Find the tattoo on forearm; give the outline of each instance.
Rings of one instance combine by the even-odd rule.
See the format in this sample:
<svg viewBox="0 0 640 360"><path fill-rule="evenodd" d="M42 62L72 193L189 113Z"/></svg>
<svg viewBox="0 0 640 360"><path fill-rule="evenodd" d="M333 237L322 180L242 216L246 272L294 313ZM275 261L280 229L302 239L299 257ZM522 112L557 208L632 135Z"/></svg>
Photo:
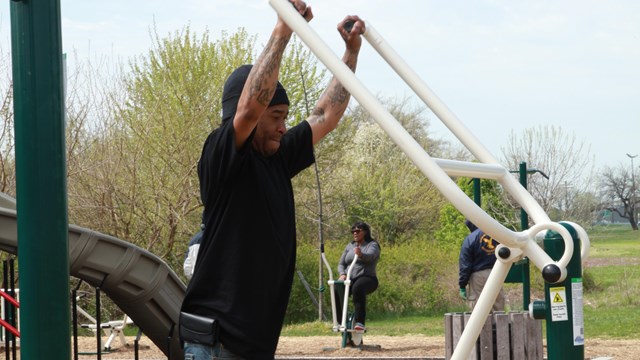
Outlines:
<svg viewBox="0 0 640 360"><path fill-rule="evenodd" d="M335 111L335 115L342 114L350 97L349 93L335 77L331 82L328 88L323 95L317 107L313 111L308 120L313 124L321 124L327 121L326 111L332 111L331 116ZM357 59L357 56L349 56L344 58L345 64L353 71L355 71Z"/></svg>
<svg viewBox="0 0 640 360"><path fill-rule="evenodd" d="M331 89L328 93L331 104L334 105L341 104L349 100L349 94L343 85L335 79L333 85ZM351 54L344 56L344 62L354 73L356 67L357 61L357 57Z"/></svg>
<svg viewBox="0 0 640 360"><path fill-rule="evenodd" d="M329 99L332 105L336 105L344 103L349 98L349 94L346 90L340 83L336 81L335 85L332 88L328 94L329 95Z"/></svg>
<svg viewBox="0 0 640 360"><path fill-rule="evenodd" d="M325 109L321 107L316 107L313 111L309 122L312 123L323 123L325 120Z"/></svg>
<svg viewBox="0 0 640 360"><path fill-rule="evenodd" d="M261 104L266 106L270 103L275 87L269 81L271 78L272 80L275 72L275 79L279 78L277 74L282 55L288 43L289 38L270 38L266 46L264 51L256 63L258 64L257 72L254 76L251 84L250 85L250 96L255 99Z"/></svg>
<svg viewBox="0 0 640 360"><path fill-rule="evenodd" d="M324 116L325 110L324 108L320 107L316 107L313 111L312 115L317 116Z"/></svg>

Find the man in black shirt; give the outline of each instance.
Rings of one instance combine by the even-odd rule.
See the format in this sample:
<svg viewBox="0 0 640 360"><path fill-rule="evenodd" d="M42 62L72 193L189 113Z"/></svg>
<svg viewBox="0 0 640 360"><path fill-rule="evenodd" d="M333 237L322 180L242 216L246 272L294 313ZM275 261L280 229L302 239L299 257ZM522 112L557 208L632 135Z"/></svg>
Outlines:
<svg viewBox="0 0 640 360"><path fill-rule="evenodd" d="M193 343L185 338L185 359L211 359L211 355L230 358L273 359L290 295L296 256L295 213L291 178L314 162L313 146L336 127L348 104L350 95L336 78L332 80L308 119L287 131L285 124L289 103L285 90L278 81L280 61L293 31L279 18L265 48L253 66L245 65L235 70L226 81L222 95L223 111L222 125L210 134L204 145L198 167L201 196L204 205L205 229L194 272L182 305L183 312L215 319L219 324L219 340L212 346ZM337 27L347 46L342 60L355 72L365 24L356 16L347 16ZM314 15L303 1L291 1L298 12L309 22ZM353 28L349 33L343 28L346 22L354 22Z"/></svg>

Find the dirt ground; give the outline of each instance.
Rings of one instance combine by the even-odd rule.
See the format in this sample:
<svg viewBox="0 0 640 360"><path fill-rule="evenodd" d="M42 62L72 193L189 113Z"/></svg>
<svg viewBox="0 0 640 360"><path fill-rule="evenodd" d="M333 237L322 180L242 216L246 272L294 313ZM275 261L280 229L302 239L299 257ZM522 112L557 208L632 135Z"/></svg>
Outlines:
<svg viewBox="0 0 640 360"><path fill-rule="evenodd" d="M331 336L297 337L281 337L276 356L283 359L316 358L320 357L337 358L362 358L373 357L378 358L405 357L427 359L444 359L444 338L418 335L404 336L389 336L365 335L363 349L348 348L342 349L339 335ZM640 358L640 340L623 340L587 339L585 347L585 359L613 360L635 360ZM102 359L114 360L119 359L134 359L133 337L127 338L128 346L123 346L118 341L114 342L112 352L102 354ZM143 337L140 343L139 359L148 360L163 360L167 358L148 338ZM80 337L78 346L80 351L85 353L78 359L95 359L96 340L92 337ZM0 353L4 357L4 348Z"/></svg>
<svg viewBox="0 0 640 360"><path fill-rule="evenodd" d="M445 346L443 337L429 337L421 335L393 336L365 335L363 348L341 348L341 337L336 334L325 336L301 337L281 337L275 358L285 359L318 358L379 358L445 359ZM628 340L596 339L587 338L585 346L585 359L597 360L635 360L640 359L640 339ZM107 360L115 360L134 359L134 337L127 337L127 346L122 345L117 339L113 344L112 352L103 353L101 358ZM166 356L147 338L143 336L140 341L139 360L166 360ZM92 337L80 337L78 344L80 354L79 359L96 359L96 339ZM611 265L616 259L588 259L586 266L592 267ZM640 263L640 258L626 259L625 263L616 265L636 264ZM6 356L4 346L0 350L0 359ZM519 295L514 297L515 301L519 301Z"/></svg>

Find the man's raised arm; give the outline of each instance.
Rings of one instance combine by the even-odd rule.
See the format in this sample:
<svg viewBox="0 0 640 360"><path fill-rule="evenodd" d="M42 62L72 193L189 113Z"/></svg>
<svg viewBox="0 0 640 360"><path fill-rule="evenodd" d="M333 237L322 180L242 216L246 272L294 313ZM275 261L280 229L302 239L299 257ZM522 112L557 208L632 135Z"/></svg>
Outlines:
<svg viewBox="0 0 640 360"><path fill-rule="evenodd" d="M334 77L318 102L311 115L307 120L312 128L314 145L335 128L342 117L348 105L350 99L350 95L334 75ZM361 36L365 30L365 23L357 16L347 16L337 27L338 31L345 42L346 48L342 60L351 70L355 72L359 53L362 42ZM346 23L353 24L352 28L348 32L345 28Z"/></svg>
<svg viewBox="0 0 640 360"><path fill-rule="evenodd" d="M233 123L237 147L241 147L255 128L260 117L269 105L276 89L282 57L293 31L279 16L277 23L265 48L256 61L250 72L239 100ZM314 17L311 10L304 1L296 0L291 0L292 5L308 22Z"/></svg>

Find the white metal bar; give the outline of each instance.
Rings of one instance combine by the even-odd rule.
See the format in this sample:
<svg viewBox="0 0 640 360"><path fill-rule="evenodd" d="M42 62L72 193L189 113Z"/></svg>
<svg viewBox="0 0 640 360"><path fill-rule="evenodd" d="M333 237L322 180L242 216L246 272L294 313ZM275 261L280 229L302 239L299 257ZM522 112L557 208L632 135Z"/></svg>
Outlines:
<svg viewBox="0 0 640 360"><path fill-rule="evenodd" d="M451 203L477 226L503 244L514 247L521 247L528 237L528 232L514 232L508 229L487 214L468 197L430 157L416 141L379 102L354 74L333 52L294 9L287 0L270 0L271 6L277 11L279 15L309 47L314 54L319 58L340 81L343 86L350 92L357 101L369 111L376 121L391 138L411 160L431 181Z"/></svg>
<svg viewBox="0 0 640 360"><path fill-rule="evenodd" d="M590 240L588 235L586 231L582 227L575 223L570 221L563 221L560 223L566 223L571 226L577 231L578 237L581 241L581 261L583 262L587 259L589 255L590 245Z"/></svg>
<svg viewBox="0 0 640 360"><path fill-rule="evenodd" d="M346 278L344 282L345 287L343 307L341 323L340 330L343 331L347 331L346 326L346 320L348 308L349 293L351 282L351 273L354 266L359 256L355 255L354 258L347 271Z"/></svg>
<svg viewBox="0 0 640 360"><path fill-rule="evenodd" d="M329 274L329 278L328 283L330 290L331 302L332 310L333 330L336 331L338 330L337 315L336 311L335 294L333 274L331 268L331 266L328 261L324 252L322 252L321 257L327 269Z"/></svg>
<svg viewBox="0 0 640 360"><path fill-rule="evenodd" d="M437 165L450 176L461 176L497 180L509 174L503 166L496 164L488 164L454 160L433 158Z"/></svg>
<svg viewBox="0 0 640 360"><path fill-rule="evenodd" d="M288 24L361 105L367 109L379 125L411 160L430 180L453 205L480 228L504 245L520 249L540 269L554 262L535 242L535 235L546 229L554 230L562 236L565 244L565 251L562 257L557 263L563 273L560 281L566 276L566 267L573 253L573 241L568 231L558 223L552 223L547 215L531 195L511 176L505 176L507 172L469 131L388 45L369 23L364 36L385 59L389 63L468 149L484 164L477 164L438 159L434 161L415 140L379 102L340 59L336 56L286 0L269 0L270 4L284 21ZM532 217L536 223L532 228L521 232L513 232L492 218L471 200L449 177L445 169L454 174L474 174L498 180L501 184ZM461 359L469 354L495 298L506 277L511 263L497 262L488 280L485 291L481 295L468 325L464 332L460 341L465 341L454 354L454 359ZM345 299L341 330L345 330L347 304ZM350 281L348 273L345 283L345 293L347 298Z"/></svg>
<svg viewBox="0 0 640 360"><path fill-rule="evenodd" d="M511 267L511 263L505 263L497 260L476 303L468 322L465 327L452 355L451 360L462 360L467 359L473 348L485 322L487 316L490 312Z"/></svg>
<svg viewBox="0 0 640 360"><path fill-rule="evenodd" d="M532 242L536 232L531 229L520 232L515 232L508 229L487 214L467 196L435 162L415 140L379 102L347 66L343 63L295 10L287 0L269 0L270 4L311 50L340 81L359 103L369 111L379 125L412 161L431 181L449 201L478 227L504 245L519 248L525 247L527 242ZM539 219L544 221L538 224L552 225L548 217L532 197L513 177L504 176L500 179L506 180L503 184L525 209L535 209ZM565 254L560 262L562 267L566 267L573 247L573 242L570 236L565 236L566 232L561 232L565 243ZM554 262L543 250L528 246L531 251L536 251L536 257L548 264ZM485 160L496 161L480 144L475 149ZM379 35L375 37L376 49L389 47ZM469 132L470 142L479 143ZM367 32L372 31L372 27L368 25L364 38L368 37ZM540 268L545 266L540 261L535 264ZM461 123L457 120L453 123Z"/></svg>
<svg viewBox="0 0 640 360"><path fill-rule="evenodd" d="M99 327L97 324L97 320L94 318L87 312L78 305L76 305L76 308L78 312L79 312L94 325L97 327Z"/></svg>
<svg viewBox="0 0 640 360"><path fill-rule="evenodd" d="M566 273L566 268L573 255L574 247L572 236L567 229L558 223L550 222L533 225L529 230L533 236L546 230L552 230L560 234L564 240L565 250L562 257L556 262L563 272L563 276L561 277L560 281L564 280ZM525 253L539 269L543 269L546 264L555 263L543 249L531 238L522 249Z"/></svg>
<svg viewBox="0 0 640 360"><path fill-rule="evenodd" d="M484 163L499 164L493 156L456 116L438 97L427 85L416 72L411 69L406 63L388 44L369 22L367 22L364 36L368 41L397 73L449 129L477 159ZM498 179L508 192L521 204L536 223L551 221L549 217L530 194L511 176Z"/></svg>

